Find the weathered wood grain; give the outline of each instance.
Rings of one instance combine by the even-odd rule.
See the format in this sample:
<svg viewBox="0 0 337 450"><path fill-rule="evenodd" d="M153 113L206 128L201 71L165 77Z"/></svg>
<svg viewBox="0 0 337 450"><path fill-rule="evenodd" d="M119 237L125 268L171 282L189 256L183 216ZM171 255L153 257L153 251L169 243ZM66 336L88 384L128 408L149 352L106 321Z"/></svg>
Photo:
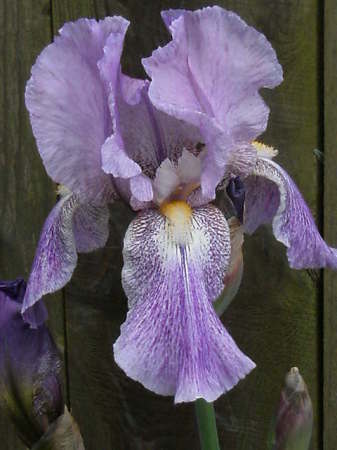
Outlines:
<svg viewBox="0 0 337 450"><path fill-rule="evenodd" d="M72 410L80 425L88 450L160 449L164 450L198 448L193 412L190 405L174 407L172 399L155 396L125 377L113 362L111 346L119 333L119 328L126 315L126 302L120 284L122 238L131 216L126 207L115 205L112 211L111 236L107 247L103 250L81 258L73 280L66 290L68 348L69 356L69 387ZM220 438L224 449L259 450L265 449L268 431L286 372L293 365L299 366L311 392L315 410L315 426L313 449L320 449L321 367L321 356L320 292L319 283L305 271L291 271L288 267L284 248L273 239L270 228L264 228L246 240L244 281L238 297L225 315L224 322L243 351L257 362L258 368L233 391L216 402ZM322 209L317 162L313 155L313 149L320 146L319 49L319 15L323 4L317 0L285 0L278 2L263 0L231 0L215 2L239 13L245 20L266 34L275 48L285 71L285 81L281 87L264 95L272 109L269 129L263 138L266 142L280 149L279 160L296 180L314 214L319 219ZM131 20L123 60L123 69L131 75L142 76L140 57L149 55L154 48L167 42L168 35L160 20L159 11L171 7L196 8L216 3L203 1L163 1L141 2L134 0L116 1L112 0L79 2L68 0L52 0L54 29L59 28L63 22L85 16L123 15ZM332 224L331 230L336 229L336 224Z"/></svg>
<svg viewBox="0 0 337 450"><path fill-rule="evenodd" d="M50 2L46 0L1 0L0 5L0 18L1 22L0 37L1 58L0 65L0 121L1 125L0 140L0 210L1 214L0 229L0 279L13 279L20 275L27 278L30 269L41 227L56 198L54 187L46 174L36 148L24 102L25 83L29 77L31 67L38 54L51 38L51 21ZM47 302L50 309L50 325L57 342L62 352L64 345L63 318L62 301ZM18 450L23 447L15 436L14 429L7 421L5 417L0 417L0 430L1 442L0 446L2 450ZM58 300L61 300L61 295L57 295Z"/></svg>
<svg viewBox="0 0 337 450"><path fill-rule="evenodd" d="M337 31L336 27L337 13L337 3L332 0L325 0L324 27L324 228L325 238L337 247L337 217L336 213L337 193L337 130L336 126L337 120L337 73L336 69L337 53ZM337 299L337 282L336 275L330 271L326 271L324 277L324 380L323 437L323 449L328 450L337 448L336 419L337 415Z"/></svg>
<svg viewBox="0 0 337 450"><path fill-rule="evenodd" d="M225 320L236 339L257 364L257 369L250 377L228 396L227 400L234 412L233 416L238 424L231 434L228 428L224 438L233 439L232 448L245 449L264 449L266 435L279 394L279 387L282 383L286 371L292 366L298 366L308 384L314 406L315 422L313 449L320 448L321 377L320 306L320 294L319 283L312 279L307 272L289 270L285 255L285 249L273 239L270 229L264 228L246 242L245 275L239 296L228 312ZM244 2L242 15L259 29L263 30L274 46L284 70L284 82L277 90L266 93L266 99L271 108L270 124L263 140L281 150L277 159L294 178L317 219L320 217L319 178L317 163L313 155L313 149L320 146L319 52L319 29L318 25L320 2L310 1L261 2Z"/></svg>

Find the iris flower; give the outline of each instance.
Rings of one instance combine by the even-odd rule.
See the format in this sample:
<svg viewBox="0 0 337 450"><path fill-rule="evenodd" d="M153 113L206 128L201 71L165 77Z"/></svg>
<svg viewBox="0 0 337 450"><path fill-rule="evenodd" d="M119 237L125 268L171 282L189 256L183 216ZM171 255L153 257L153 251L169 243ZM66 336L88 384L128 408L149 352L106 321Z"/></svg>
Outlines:
<svg viewBox="0 0 337 450"><path fill-rule="evenodd" d="M296 186L287 173L271 159L278 153L272 148L255 141L266 129L269 110L259 93L260 88L274 88L282 82L282 70L272 47L265 37L233 13L214 6L195 11L175 10L163 11L162 16L173 40L142 61L149 80L134 79L122 73L120 62L124 38L129 22L121 17L108 17L103 20L82 19L64 25L52 44L43 50L33 67L26 91L26 102L38 148L48 174L60 186L61 197L47 219L42 232L28 284L22 311L26 319L35 327L44 317L34 309L41 296L61 288L70 280L80 252L89 252L105 245L108 237L109 203L118 200L128 203L137 214L130 224L124 240L122 283L128 299L129 312L114 347L114 359L127 375L158 394L175 396L175 402L193 401L199 397L211 402L231 388L255 367L254 363L240 351L214 311L213 304L223 290L234 262L229 223L222 211L212 204L218 191L224 191L245 231L252 233L260 224L272 223L275 237L286 246L290 266L294 268L337 266L336 250L328 247L318 232L311 214Z"/></svg>

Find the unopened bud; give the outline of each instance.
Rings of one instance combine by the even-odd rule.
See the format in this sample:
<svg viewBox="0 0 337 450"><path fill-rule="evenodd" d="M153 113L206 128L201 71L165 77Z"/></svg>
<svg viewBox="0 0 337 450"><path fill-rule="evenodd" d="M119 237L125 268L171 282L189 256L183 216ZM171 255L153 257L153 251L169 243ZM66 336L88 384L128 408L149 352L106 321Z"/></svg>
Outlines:
<svg viewBox="0 0 337 450"><path fill-rule="evenodd" d="M297 367L293 367L287 374L285 380L285 386L281 393L281 397L276 419L273 450L309 450L312 433L313 419L313 414L312 403L305 383Z"/></svg>

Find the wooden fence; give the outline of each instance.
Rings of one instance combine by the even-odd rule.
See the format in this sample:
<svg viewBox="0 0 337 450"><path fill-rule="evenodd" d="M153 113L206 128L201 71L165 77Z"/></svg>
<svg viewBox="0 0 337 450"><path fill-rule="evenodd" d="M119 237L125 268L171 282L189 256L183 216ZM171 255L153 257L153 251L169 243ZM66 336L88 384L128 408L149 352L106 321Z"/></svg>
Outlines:
<svg viewBox="0 0 337 450"><path fill-rule="evenodd" d="M298 366L308 384L314 405L315 423L312 449L337 450L337 278L331 271L295 271L288 268L284 247L273 239L270 227L262 227L254 236L245 238L245 278L238 296L225 315L224 322L240 347L257 363L257 368L231 392L216 402L221 448L228 450L264 450L270 425L286 372L292 366ZM172 399L153 395L138 384L126 378L113 361L112 344L126 315L126 302L120 283L122 239L131 216L127 208L112 207L110 239L106 248L89 255L82 255L72 281L64 290L48 299L51 327L65 360L65 391L68 403L80 426L88 450L193 450L199 447L192 405L174 406ZM55 200L55 188L46 175L35 145L24 103L24 89L34 60L64 22L82 17L100 17L119 14L131 20L123 60L124 71L135 76L144 76L139 59L170 39L158 15L162 9L181 7L195 9L216 2L197 0L1 0L0 127L0 279L28 275L42 224ZM284 70L285 80L279 88L263 93L271 109L270 124L263 140L281 150L278 160L289 172L299 185L326 239L333 245L337 245L337 0L223 0L215 3L239 14L249 23L265 34L275 48ZM23 448L5 417L0 417L0 447L4 450L19 450ZM317 157L314 148L324 153L324 157Z"/></svg>

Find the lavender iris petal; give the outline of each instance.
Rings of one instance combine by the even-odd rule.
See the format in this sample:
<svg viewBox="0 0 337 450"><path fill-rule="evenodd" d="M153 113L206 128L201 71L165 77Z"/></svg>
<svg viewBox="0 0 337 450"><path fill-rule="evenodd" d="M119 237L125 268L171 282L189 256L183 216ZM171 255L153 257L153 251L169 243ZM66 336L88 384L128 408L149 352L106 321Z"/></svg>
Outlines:
<svg viewBox="0 0 337 450"><path fill-rule="evenodd" d="M176 403L193 401L200 397L212 402L236 384L254 368L255 364L241 352L215 313L212 304L224 288L224 279L230 260L230 244L229 227L222 213L212 205L193 209L186 229L175 228L175 223L154 210L143 211L129 226L124 243L124 265L122 275L123 286L129 301L129 312L126 320L121 327L121 334L114 346L114 356L117 363L130 377L140 382L149 389L161 395L174 395Z"/></svg>

